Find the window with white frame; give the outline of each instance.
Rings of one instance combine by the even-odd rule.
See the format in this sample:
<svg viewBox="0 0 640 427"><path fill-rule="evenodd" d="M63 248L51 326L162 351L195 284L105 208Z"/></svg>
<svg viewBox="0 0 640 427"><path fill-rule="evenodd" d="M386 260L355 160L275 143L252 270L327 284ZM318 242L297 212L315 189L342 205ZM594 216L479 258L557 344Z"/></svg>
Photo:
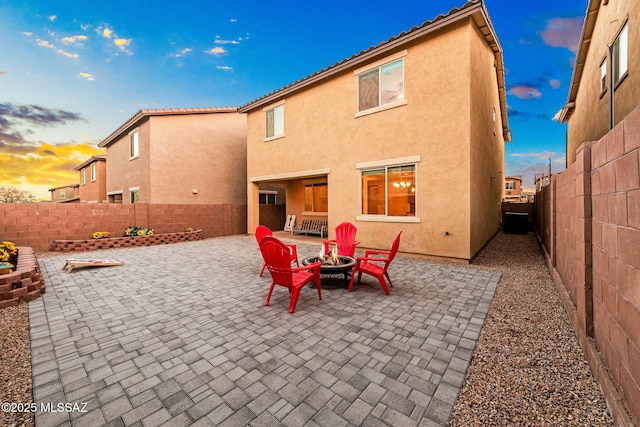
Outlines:
<svg viewBox="0 0 640 427"><path fill-rule="evenodd" d="M273 108L265 110L266 127L265 132L265 138L274 138L284 136L284 103Z"/></svg>
<svg viewBox="0 0 640 427"><path fill-rule="evenodd" d="M95 163L94 162L91 166L91 182L92 182L96 181L97 173L97 164Z"/></svg>
<svg viewBox="0 0 640 427"><path fill-rule="evenodd" d="M81 184L84 185L86 184L86 168L82 168L81 171Z"/></svg>
<svg viewBox="0 0 640 427"><path fill-rule="evenodd" d="M607 88L607 63L606 58L605 58L600 65L600 89L601 93L605 92Z"/></svg>
<svg viewBox="0 0 640 427"><path fill-rule="evenodd" d="M361 170L362 215L374 215L394 217L416 216L415 204L416 196L416 164L405 164Z"/></svg>
<svg viewBox="0 0 640 427"><path fill-rule="evenodd" d="M613 45L613 72L614 84L621 80L627 71L628 67L628 24L626 22Z"/></svg>
<svg viewBox="0 0 640 427"><path fill-rule="evenodd" d="M358 75L358 111L360 112L372 109L404 100L404 59L401 58L362 73Z"/></svg>
<svg viewBox="0 0 640 427"><path fill-rule="evenodd" d="M134 158L139 156L139 148L138 131L136 130L129 135L130 143L130 158Z"/></svg>
<svg viewBox="0 0 640 427"><path fill-rule="evenodd" d="M317 212L324 213L328 212L328 188L327 183L304 184L304 210L308 212Z"/></svg>
<svg viewBox="0 0 640 427"><path fill-rule="evenodd" d="M515 190L515 182L513 181L507 181L505 184L505 189L508 190Z"/></svg>
<svg viewBox="0 0 640 427"><path fill-rule="evenodd" d="M139 189L134 189L136 190L130 190L130 203L135 203L139 202L140 195L139 193Z"/></svg>

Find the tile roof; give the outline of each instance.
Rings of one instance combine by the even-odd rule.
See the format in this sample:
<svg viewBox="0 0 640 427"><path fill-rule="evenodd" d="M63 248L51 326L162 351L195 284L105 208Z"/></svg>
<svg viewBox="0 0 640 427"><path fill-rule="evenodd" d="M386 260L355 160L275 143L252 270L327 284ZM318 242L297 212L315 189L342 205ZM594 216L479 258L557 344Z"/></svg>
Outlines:
<svg viewBox="0 0 640 427"><path fill-rule="evenodd" d="M224 113L231 113L239 111L237 107L214 107L210 108L178 108L156 109L142 109L137 112L97 145L102 148L106 147L117 139L121 135L137 125L144 118L151 116L176 115L199 114Z"/></svg>
<svg viewBox="0 0 640 427"><path fill-rule="evenodd" d="M84 167L96 161L106 161L106 155L94 155L96 156L92 156L84 162L75 168L74 169L74 170L79 171Z"/></svg>
<svg viewBox="0 0 640 427"><path fill-rule="evenodd" d="M445 14L440 14L434 18L377 44L286 86L265 95L240 107L239 112L248 112L276 101L294 92L344 71L383 55L429 33L451 24L469 16L473 17L481 32L496 57L503 127L505 134L509 133L507 122L506 99L504 80L504 67L502 57L502 52L483 0L470 0L458 8L454 8Z"/></svg>

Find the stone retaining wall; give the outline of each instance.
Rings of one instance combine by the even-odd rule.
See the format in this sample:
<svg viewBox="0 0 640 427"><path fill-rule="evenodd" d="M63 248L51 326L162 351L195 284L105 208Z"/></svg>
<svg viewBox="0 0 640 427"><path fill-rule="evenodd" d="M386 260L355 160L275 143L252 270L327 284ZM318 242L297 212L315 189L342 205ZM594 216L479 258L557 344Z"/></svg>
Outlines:
<svg viewBox="0 0 640 427"><path fill-rule="evenodd" d="M12 273L0 275L0 309L7 307L18 305L21 301L29 301L38 297L45 292L45 285L41 275L37 259L32 248L28 247L18 247L18 260L16 270Z"/></svg>
<svg viewBox="0 0 640 427"><path fill-rule="evenodd" d="M82 252L86 251L117 248L136 247L192 241L201 240L205 238L203 230L195 230L192 232L187 232L156 234L149 236L121 237L97 239L77 240L54 240L51 245L51 250L55 252Z"/></svg>

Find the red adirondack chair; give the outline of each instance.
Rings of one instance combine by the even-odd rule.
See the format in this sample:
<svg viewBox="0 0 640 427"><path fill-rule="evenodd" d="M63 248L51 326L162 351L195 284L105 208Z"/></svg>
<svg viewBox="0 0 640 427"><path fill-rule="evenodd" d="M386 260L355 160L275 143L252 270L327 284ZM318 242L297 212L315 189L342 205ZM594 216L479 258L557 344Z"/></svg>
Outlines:
<svg viewBox="0 0 640 427"><path fill-rule="evenodd" d="M336 238L324 242L324 249L325 253L329 253L329 244L333 242L337 244L338 255L341 255L353 257L355 252L355 248L360 242L355 240L357 229L352 223L344 222L337 226L335 230L336 234Z"/></svg>
<svg viewBox="0 0 640 427"><path fill-rule="evenodd" d="M311 282L315 283L318 292L318 296L321 301L320 263L319 262L302 267L292 268L288 246L273 236L264 236L260 243L260 248L268 270L273 278L264 306L268 306L275 285L283 286L288 288L291 294L291 298L289 312L293 314L301 290L305 285Z"/></svg>
<svg viewBox="0 0 640 427"><path fill-rule="evenodd" d="M385 294L390 295L389 290L385 282L385 276L389 283L389 286L393 286L388 274L388 268L395 256L398 250L402 231L399 232L392 245L391 250L387 251L379 250L367 250L364 256L357 257L356 264L353 270L348 291L352 291L355 276L358 272L357 282L360 283L362 272L371 275L377 278Z"/></svg>
<svg viewBox="0 0 640 427"><path fill-rule="evenodd" d="M259 225L256 229L255 234L256 239L259 246L263 237L268 236L272 236L273 232L267 227L263 225ZM296 244L286 244L290 250L290 261L295 263L299 268L297 249ZM266 264L263 262L261 270L259 275L262 277Z"/></svg>

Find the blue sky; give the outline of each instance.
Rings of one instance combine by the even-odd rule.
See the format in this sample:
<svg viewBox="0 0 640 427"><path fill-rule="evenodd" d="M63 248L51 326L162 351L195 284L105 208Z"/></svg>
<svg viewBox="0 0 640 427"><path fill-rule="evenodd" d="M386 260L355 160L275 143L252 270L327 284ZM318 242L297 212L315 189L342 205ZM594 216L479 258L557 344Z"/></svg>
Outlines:
<svg viewBox="0 0 640 427"><path fill-rule="evenodd" d="M0 0L0 185L18 186L48 200L50 188L78 182L78 173L72 169L93 155L104 153L96 145L140 109L239 106L315 72L463 4L463 0L382 1L356 2L350 0L317 2L192 0L187 2L165 1L93 2L34 0ZM565 126L551 119L566 100L587 0L540 0L523 2L488 0L484 1L504 52L509 120L513 141L506 145L506 175L523 175L525 188L533 186L533 174L547 171L550 156L553 173L565 169Z"/></svg>

